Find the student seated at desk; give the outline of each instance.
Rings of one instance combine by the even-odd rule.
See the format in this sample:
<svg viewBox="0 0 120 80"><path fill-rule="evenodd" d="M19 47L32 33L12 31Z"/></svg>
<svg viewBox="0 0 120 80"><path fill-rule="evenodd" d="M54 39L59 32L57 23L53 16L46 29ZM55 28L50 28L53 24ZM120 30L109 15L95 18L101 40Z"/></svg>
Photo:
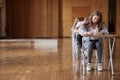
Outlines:
<svg viewBox="0 0 120 80"><path fill-rule="evenodd" d="M77 19L79 19L76 23L74 31L74 33L78 34L77 35L77 43L78 49L81 49L82 47L82 37L79 33L79 29L81 28L85 29L83 28L87 28L88 24L89 24L88 19L89 18L81 18L83 19L79 18Z"/></svg>
<svg viewBox="0 0 120 80"><path fill-rule="evenodd" d="M86 70L91 71L92 69L91 65L92 51L94 48L95 47L97 51L98 63L98 71L102 71L103 70L101 62L103 51L103 43L102 45L103 41L103 38L101 37L84 37L85 44L84 42L85 49L86 47L88 52L87 53L88 64L87 62L87 65ZM88 34L93 35L103 35L108 34L108 32L105 26L105 25L102 20L102 13L100 11L97 11L93 12L90 16L89 20L89 24L87 28L88 29L82 28L80 28L79 33L79 34L84 35Z"/></svg>

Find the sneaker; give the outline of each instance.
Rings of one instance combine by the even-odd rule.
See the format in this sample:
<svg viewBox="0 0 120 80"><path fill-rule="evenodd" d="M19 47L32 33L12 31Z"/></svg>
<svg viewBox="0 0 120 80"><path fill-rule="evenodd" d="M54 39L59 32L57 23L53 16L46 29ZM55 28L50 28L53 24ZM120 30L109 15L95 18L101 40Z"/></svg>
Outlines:
<svg viewBox="0 0 120 80"><path fill-rule="evenodd" d="M87 71L91 71L92 70L91 63L87 63L86 71L87 69Z"/></svg>
<svg viewBox="0 0 120 80"><path fill-rule="evenodd" d="M102 71L103 70L102 65L101 63L98 63L98 71Z"/></svg>

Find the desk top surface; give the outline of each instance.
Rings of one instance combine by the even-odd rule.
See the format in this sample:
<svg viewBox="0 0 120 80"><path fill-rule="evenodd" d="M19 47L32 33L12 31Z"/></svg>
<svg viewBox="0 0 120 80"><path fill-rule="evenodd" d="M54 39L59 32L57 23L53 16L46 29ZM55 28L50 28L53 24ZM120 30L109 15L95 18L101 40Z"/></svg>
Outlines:
<svg viewBox="0 0 120 80"><path fill-rule="evenodd" d="M115 34L110 34L106 35L82 35L85 37L117 37L117 35Z"/></svg>

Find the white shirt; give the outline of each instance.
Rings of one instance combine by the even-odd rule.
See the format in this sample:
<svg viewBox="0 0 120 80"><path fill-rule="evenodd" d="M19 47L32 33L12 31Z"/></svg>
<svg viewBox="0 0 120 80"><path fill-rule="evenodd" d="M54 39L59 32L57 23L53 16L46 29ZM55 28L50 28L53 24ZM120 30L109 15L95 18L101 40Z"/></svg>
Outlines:
<svg viewBox="0 0 120 80"><path fill-rule="evenodd" d="M77 23L76 26L76 27L80 28L84 28L85 27L84 23L86 22L83 21L81 21Z"/></svg>
<svg viewBox="0 0 120 80"><path fill-rule="evenodd" d="M90 28L93 30L91 30L93 33L93 35L96 35L98 31L98 27L94 28L96 29ZM96 37L91 37L91 40L95 40L99 38Z"/></svg>

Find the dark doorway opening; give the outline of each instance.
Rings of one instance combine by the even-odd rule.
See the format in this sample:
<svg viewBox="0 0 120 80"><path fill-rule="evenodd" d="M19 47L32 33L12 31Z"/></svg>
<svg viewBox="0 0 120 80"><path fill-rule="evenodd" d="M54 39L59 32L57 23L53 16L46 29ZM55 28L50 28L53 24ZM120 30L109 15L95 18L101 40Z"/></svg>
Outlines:
<svg viewBox="0 0 120 80"><path fill-rule="evenodd" d="M109 4L108 17L108 31L111 33L115 33L116 31L116 0L109 0Z"/></svg>

